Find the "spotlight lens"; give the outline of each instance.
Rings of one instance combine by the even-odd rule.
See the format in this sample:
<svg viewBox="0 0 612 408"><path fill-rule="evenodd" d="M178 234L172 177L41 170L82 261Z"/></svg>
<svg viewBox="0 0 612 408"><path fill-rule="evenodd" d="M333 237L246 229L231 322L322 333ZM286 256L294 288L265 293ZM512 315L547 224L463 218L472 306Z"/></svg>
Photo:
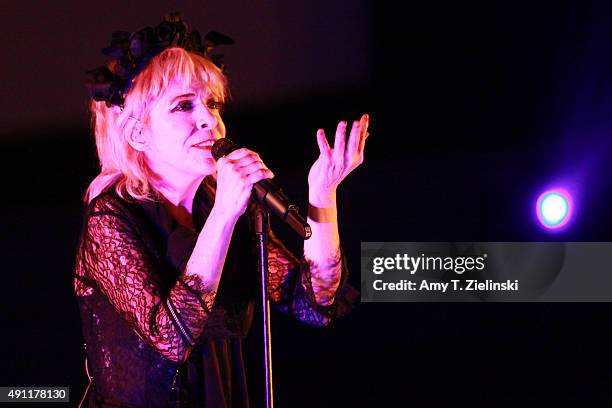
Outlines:
<svg viewBox="0 0 612 408"><path fill-rule="evenodd" d="M567 214L568 206L567 200L562 196L556 193L552 193L545 196L542 201L541 208L541 212L544 219L547 224L551 225L555 225L559 223L564 219Z"/></svg>
<svg viewBox="0 0 612 408"><path fill-rule="evenodd" d="M551 229L563 227L569 220L571 212L571 198L567 192L563 190L557 190L553 191L548 191L540 195L537 202L537 213L539 221L546 227Z"/></svg>

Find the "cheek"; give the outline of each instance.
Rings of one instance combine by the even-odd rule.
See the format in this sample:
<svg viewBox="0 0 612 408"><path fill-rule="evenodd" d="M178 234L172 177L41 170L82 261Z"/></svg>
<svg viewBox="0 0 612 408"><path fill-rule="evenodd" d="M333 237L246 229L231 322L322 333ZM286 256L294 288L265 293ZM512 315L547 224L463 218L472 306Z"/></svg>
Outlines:
<svg viewBox="0 0 612 408"><path fill-rule="evenodd" d="M224 123L221 119L218 119L218 123L216 129L219 134L222 138L226 137L226 129Z"/></svg>
<svg viewBox="0 0 612 408"><path fill-rule="evenodd" d="M181 124L175 123L157 127L152 135L152 144L157 150L163 153L168 153L182 149L184 143L188 134L188 130L183 128Z"/></svg>

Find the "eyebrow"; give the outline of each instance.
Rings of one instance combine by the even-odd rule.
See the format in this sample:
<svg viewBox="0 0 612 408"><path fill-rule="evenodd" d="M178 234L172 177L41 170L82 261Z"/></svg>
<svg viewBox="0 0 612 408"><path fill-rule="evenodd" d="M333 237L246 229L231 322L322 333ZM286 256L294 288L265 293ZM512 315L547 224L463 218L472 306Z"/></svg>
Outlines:
<svg viewBox="0 0 612 408"><path fill-rule="evenodd" d="M171 105L175 103L175 101L181 98L187 97L191 97L195 96L195 93L186 93L188 94L183 94L175 97L172 99L170 103Z"/></svg>

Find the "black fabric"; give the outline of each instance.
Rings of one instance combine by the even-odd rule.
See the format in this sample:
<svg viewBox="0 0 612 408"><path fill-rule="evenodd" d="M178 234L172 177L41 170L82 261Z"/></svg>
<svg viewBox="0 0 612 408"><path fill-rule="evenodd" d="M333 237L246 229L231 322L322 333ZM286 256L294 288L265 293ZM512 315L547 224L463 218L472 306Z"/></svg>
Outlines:
<svg viewBox="0 0 612 408"><path fill-rule="evenodd" d="M184 274L185 266L214 201L213 194L202 184L194 199L193 216L196 233L175 222L161 203L156 201L130 202L119 197L111 187L87 205L76 262L74 288L79 303L88 360L94 382L88 406L159 407L248 407L248 396L242 356L242 342L251 325L259 284L252 228L252 210L240 218L234 231L217 293L209 293L198 278ZM325 326L334 318L347 313L358 294L347 282L346 262L342 262L342 281L333 304L324 308L316 304L310 285L304 280L311 265L296 258L271 234L269 244L269 296L275 306L310 325Z"/></svg>

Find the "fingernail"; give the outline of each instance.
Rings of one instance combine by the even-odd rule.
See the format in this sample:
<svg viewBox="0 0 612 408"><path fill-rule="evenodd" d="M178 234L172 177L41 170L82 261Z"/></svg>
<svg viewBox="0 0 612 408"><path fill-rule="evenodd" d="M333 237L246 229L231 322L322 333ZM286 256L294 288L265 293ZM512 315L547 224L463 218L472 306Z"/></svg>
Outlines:
<svg viewBox="0 0 612 408"><path fill-rule="evenodd" d="M368 114L364 114L363 117L365 121L369 121L369 116Z"/></svg>

